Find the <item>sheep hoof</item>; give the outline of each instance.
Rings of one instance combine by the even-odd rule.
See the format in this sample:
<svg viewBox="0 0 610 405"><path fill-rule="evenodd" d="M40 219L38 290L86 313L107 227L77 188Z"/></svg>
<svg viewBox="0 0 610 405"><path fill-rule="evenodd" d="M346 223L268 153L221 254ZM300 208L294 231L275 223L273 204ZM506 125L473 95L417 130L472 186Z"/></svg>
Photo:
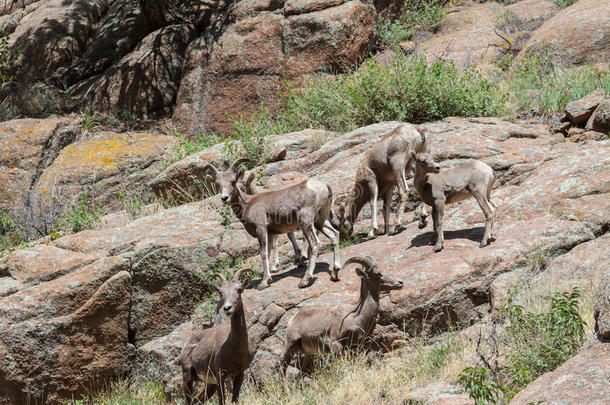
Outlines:
<svg viewBox="0 0 610 405"><path fill-rule="evenodd" d="M427 222L423 221L419 221L418 226L419 229L422 229L426 227L427 226Z"/></svg>
<svg viewBox="0 0 610 405"><path fill-rule="evenodd" d="M295 264L298 266L303 266L305 264L306 258L305 256L301 256L297 258L295 258Z"/></svg>
<svg viewBox="0 0 610 405"><path fill-rule="evenodd" d="M478 246L481 248L486 247L489 243L489 241L481 241L480 245Z"/></svg>
<svg viewBox="0 0 610 405"><path fill-rule="evenodd" d="M276 273L278 272L278 268L276 267L272 267L270 270L271 273Z"/></svg>
<svg viewBox="0 0 610 405"><path fill-rule="evenodd" d="M301 280L298 285L299 288L305 288L311 286L313 283L313 277L306 277Z"/></svg>
<svg viewBox="0 0 610 405"><path fill-rule="evenodd" d="M367 235L367 238L375 238L378 233L378 229L371 229Z"/></svg>
<svg viewBox="0 0 610 405"><path fill-rule="evenodd" d="M440 252L443 248L443 246L438 244L434 246L433 251L436 252Z"/></svg>
<svg viewBox="0 0 610 405"><path fill-rule="evenodd" d="M330 279L331 281L335 282L339 281L338 272L341 269L335 269L331 272Z"/></svg>
<svg viewBox="0 0 610 405"><path fill-rule="evenodd" d="M259 289L264 289L268 287L269 286L269 282L267 280L263 279L259 284Z"/></svg>

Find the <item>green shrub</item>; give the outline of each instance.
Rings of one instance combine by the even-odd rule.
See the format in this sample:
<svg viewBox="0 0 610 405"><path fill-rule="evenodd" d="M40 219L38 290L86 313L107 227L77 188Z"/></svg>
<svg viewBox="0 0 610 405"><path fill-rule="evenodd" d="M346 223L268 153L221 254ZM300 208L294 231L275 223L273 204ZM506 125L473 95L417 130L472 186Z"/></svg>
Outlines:
<svg viewBox="0 0 610 405"><path fill-rule="evenodd" d="M469 394L470 398L474 399L476 403L481 405L489 403L496 404L503 396L508 391L502 384L497 382L489 376L488 369L476 367L466 367L458 377L458 382L461 383Z"/></svg>
<svg viewBox="0 0 610 405"><path fill-rule="evenodd" d="M491 82L482 77L478 70L471 68L463 70L457 69L452 62L440 59L429 65L423 57L408 57L399 54L391 66L382 66L372 59L367 60L356 72L325 78L309 79L299 91L293 90L284 104L284 109L278 114L286 127L295 128L324 128L337 131L343 131L382 121L393 120L420 122L452 116L487 116L494 115L504 103L505 95Z"/></svg>
<svg viewBox="0 0 610 405"><path fill-rule="evenodd" d="M172 135L176 136L179 140L179 144L174 147L174 157L165 161L165 167L166 167L191 155L208 148L222 141L221 137L213 135L209 135L197 132L191 136L178 132L177 130L173 130Z"/></svg>
<svg viewBox="0 0 610 405"><path fill-rule="evenodd" d="M88 130L92 129L100 125L100 122L95 113L94 113L88 108L87 108L80 113L81 119L81 125L83 129Z"/></svg>
<svg viewBox="0 0 610 405"><path fill-rule="evenodd" d="M93 204L89 200L88 193L85 192L79 200L69 208L59 221L58 227L68 232L76 233L88 229L92 229L95 224L99 222L102 213L101 209Z"/></svg>
<svg viewBox="0 0 610 405"><path fill-rule="evenodd" d="M580 99L600 87L610 92L610 75L608 71L600 70L593 66L566 68L559 67L548 53L542 52L532 53L512 64L507 76L500 80L500 86L511 95L507 108L509 112L516 111L555 112L562 111L569 102Z"/></svg>
<svg viewBox="0 0 610 405"><path fill-rule="evenodd" d="M11 49L8 44L9 34L0 35L0 84L9 82L13 80L13 75L17 67L17 59L19 52Z"/></svg>
<svg viewBox="0 0 610 405"><path fill-rule="evenodd" d="M378 37L380 42L385 45L392 47L399 42L411 40L416 30L435 32L440 26L441 22L444 18L446 14L441 0L405 0L403 5L404 11L398 19L392 21L384 20L379 21L378 26Z"/></svg>
<svg viewBox="0 0 610 405"><path fill-rule="evenodd" d="M224 148L224 155L227 160L232 161L241 158L250 158L254 163L247 166L250 168L265 161L268 151L268 143L265 139L267 136L281 134L292 130L283 119L274 119L267 111L263 104L252 115L248 120L241 116L232 120L233 131L229 139L225 141Z"/></svg>
<svg viewBox="0 0 610 405"><path fill-rule="evenodd" d="M554 0L554 1L559 7L564 8L568 7L574 4L578 0Z"/></svg>
<svg viewBox="0 0 610 405"><path fill-rule="evenodd" d="M507 371L511 377L510 385L516 389L521 389L542 374L553 370L567 360L575 355L584 342L585 334L585 323L579 314L578 303L580 292L578 287L569 292L555 293L544 298L551 304L548 312L534 313L526 311L524 307L513 304L511 300L503 310L508 319L505 332L505 340L509 351L507 355Z"/></svg>
<svg viewBox="0 0 610 405"><path fill-rule="evenodd" d="M2 209L0 209L0 251L12 248L19 245L23 241L22 237L18 231L17 226L13 219Z"/></svg>

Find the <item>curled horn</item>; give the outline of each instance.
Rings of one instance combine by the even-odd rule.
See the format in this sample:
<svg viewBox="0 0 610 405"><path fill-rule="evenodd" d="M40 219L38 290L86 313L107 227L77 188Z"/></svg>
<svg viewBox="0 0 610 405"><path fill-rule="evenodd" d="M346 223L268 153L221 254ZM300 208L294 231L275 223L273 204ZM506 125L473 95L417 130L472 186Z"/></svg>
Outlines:
<svg viewBox="0 0 610 405"><path fill-rule="evenodd" d="M240 158L233 162L230 166L230 170L235 173L238 171L240 164L245 163L253 162L252 159L246 158Z"/></svg>
<svg viewBox="0 0 610 405"><path fill-rule="evenodd" d="M216 274L215 272L213 276L219 279L223 282L226 282L227 281L223 274L217 272Z"/></svg>
<svg viewBox="0 0 610 405"><path fill-rule="evenodd" d="M211 164L207 164L203 169L204 172L210 169L214 172L215 175L218 175L219 171L214 165L210 163Z"/></svg>
<svg viewBox="0 0 610 405"><path fill-rule="evenodd" d="M355 256L350 258L344 263L344 267L352 263L356 263L361 264L364 268L365 271L368 272L372 270L372 269L376 267L376 264L373 259L369 256L364 257L362 256Z"/></svg>
<svg viewBox="0 0 610 405"><path fill-rule="evenodd" d="M242 268L235 273L232 280L239 281L240 276L244 273L251 271L252 271L252 268Z"/></svg>

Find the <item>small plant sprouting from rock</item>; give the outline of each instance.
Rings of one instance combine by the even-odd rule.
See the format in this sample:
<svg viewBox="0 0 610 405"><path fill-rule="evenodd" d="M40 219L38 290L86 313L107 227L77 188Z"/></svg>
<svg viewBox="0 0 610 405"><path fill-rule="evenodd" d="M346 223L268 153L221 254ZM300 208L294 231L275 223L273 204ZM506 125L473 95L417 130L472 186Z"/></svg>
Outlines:
<svg viewBox="0 0 610 405"><path fill-rule="evenodd" d="M8 42L9 38L9 34L8 33L4 34L0 34L0 84L9 82L13 81L15 71L17 67L17 59L20 52L14 50L10 48Z"/></svg>
<svg viewBox="0 0 610 405"><path fill-rule="evenodd" d="M179 144L174 147L174 155L171 159L164 161L164 167L166 168L170 166L170 165L187 157L210 147L222 141L221 137L214 135L209 135L198 132L190 136L189 136L174 129L171 131L172 135L179 139Z"/></svg>
<svg viewBox="0 0 610 405"><path fill-rule="evenodd" d="M99 221L102 214L101 208L90 202L89 197L87 192L85 192L78 201L69 207L68 209L58 222L57 227L67 232L76 233L88 229L92 229Z"/></svg>
<svg viewBox="0 0 610 405"><path fill-rule="evenodd" d="M125 211L129 214L132 219L135 219L139 217L145 205L141 197L138 195L128 191L124 188L118 192L117 198L121 203Z"/></svg>
<svg viewBox="0 0 610 405"><path fill-rule="evenodd" d="M0 251L12 248L18 245L24 241L21 235L18 231L17 226L13 219L2 209L0 209Z"/></svg>
<svg viewBox="0 0 610 405"><path fill-rule="evenodd" d="M96 127L100 126L100 122L96 114L92 112L88 107L80 113L81 119L81 125L83 129L88 130L94 129Z"/></svg>

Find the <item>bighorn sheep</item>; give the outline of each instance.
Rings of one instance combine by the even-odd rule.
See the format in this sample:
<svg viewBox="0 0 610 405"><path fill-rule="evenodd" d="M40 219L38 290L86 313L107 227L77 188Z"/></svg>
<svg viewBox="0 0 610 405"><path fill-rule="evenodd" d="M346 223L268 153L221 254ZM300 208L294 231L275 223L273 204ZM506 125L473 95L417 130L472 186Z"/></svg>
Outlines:
<svg viewBox="0 0 610 405"><path fill-rule="evenodd" d="M404 285L402 281L379 270L372 258L368 257L352 257L345 262L344 267L354 262L364 266L356 268L356 272L361 279L359 300L356 306L346 305L331 307L308 306L300 309L290 320L287 326L285 348L282 365L284 373L294 355L303 355L307 364L313 355L329 352L334 354L341 353L346 347L362 343L374 330L379 309L379 292L401 289Z"/></svg>
<svg viewBox="0 0 610 405"><path fill-rule="evenodd" d="M412 155L415 163L415 187L419 196L424 203L432 207L433 224L436 237L435 252L442 250L444 241L443 228L444 204L450 204L464 200L472 196L476 199L486 218L485 232L479 247L487 246L491 240L495 240L494 228L496 215L496 207L490 198L490 193L495 181L495 174L493 169L485 163L475 160L453 168L441 169L429 153L418 153ZM427 213L425 208L420 216L420 228L425 227Z"/></svg>
<svg viewBox="0 0 610 405"><path fill-rule="evenodd" d="M400 198L397 216L397 229L401 224L402 214L408 194L408 187L406 181L406 177L412 166L408 165L412 152L426 152L426 140L424 134L410 125L404 124L395 128L364 154L359 164L350 197L343 208L338 211L342 226L347 220L350 234L353 230L353 226L364 204L369 201L371 205L371 212L372 228L368 237L374 236L378 233L377 212L377 200L380 195L384 199L383 209L386 235L390 234L390 207L394 186L397 185Z"/></svg>
<svg viewBox="0 0 610 405"><path fill-rule="evenodd" d="M205 168L213 171L216 184L220 190L222 202L231 205L233 212L242 223L249 234L258 238L263 266L263 277L260 284L261 288L267 287L271 279L269 259L273 239L280 234L293 232L300 228L308 243L309 264L305 274L299 285L300 289L306 287L313 281L313 273L319 248L319 242L315 229L319 230L332 241L334 250L333 269L331 273L331 280L338 281L338 272L341 267L339 255L339 233L331 224L332 191L328 185L312 179L282 189L268 191L250 195L243 192L239 186L245 170L239 166L248 159L240 159L231 164L228 170L221 171L209 163Z"/></svg>
<svg viewBox="0 0 610 405"><path fill-rule="evenodd" d="M183 387L188 404L193 402L193 381L201 381L204 386L200 395L204 402L209 398L219 389L219 404L224 404L225 398L225 388L224 384L227 378L233 378L233 388L232 401L236 403L244 377L244 372L250 364L252 357L244 311L241 295L244 289L249 283L249 279L243 283L239 280L240 275L251 269L241 269L236 272L232 280L228 280L220 273L215 274L222 282L218 290L222 296L216 308L222 309L226 315L230 317L230 321L219 326L194 332L188 340L177 360L181 364L183 379Z"/></svg>
<svg viewBox="0 0 610 405"><path fill-rule="evenodd" d="M275 273L279 264L279 256L277 248L277 243L279 238L279 234L270 236L269 250L268 254L271 260L271 267L270 272ZM300 248L293 232L288 232L287 236L293 247L295 254L294 263L300 265L304 263L305 259ZM244 183L244 190L247 194L252 195L261 192L256 185L257 180L255 172L251 172Z"/></svg>

